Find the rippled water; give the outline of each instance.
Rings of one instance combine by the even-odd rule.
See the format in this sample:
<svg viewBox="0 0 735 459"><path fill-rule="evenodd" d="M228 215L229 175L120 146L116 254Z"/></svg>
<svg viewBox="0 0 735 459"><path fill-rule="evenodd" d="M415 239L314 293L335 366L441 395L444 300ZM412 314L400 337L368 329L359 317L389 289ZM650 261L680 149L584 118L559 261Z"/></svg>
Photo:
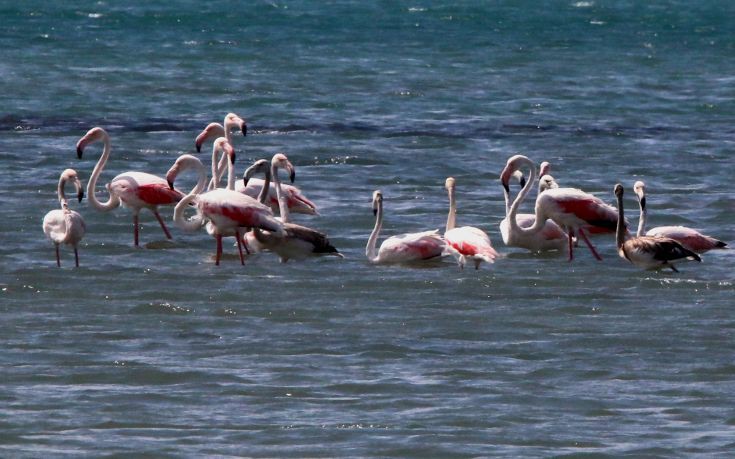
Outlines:
<svg viewBox="0 0 735 459"><path fill-rule="evenodd" d="M597 263L581 246L573 264L557 254L535 256L503 246L498 229L504 210L498 175L509 155L521 152L538 162L548 159L561 186L580 187L612 203L615 182L626 184L628 215L637 219L631 183L642 178L648 185L649 226L685 223L731 243L735 238L731 181L735 146L732 5L720 2L557 2L517 6L516 2L426 2L397 4L282 2L233 3L174 1L162 6L76 2L29 2L0 8L5 31L0 35L0 153L3 214L0 277L2 362L0 452L7 457L139 455L284 457L345 456L414 457L535 456L586 454L654 456L726 455L735 447L733 269L731 250L706 253L701 264L681 264L681 273L640 271L616 256L612 235L594 239L605 260ZM324 230L346 256L283 264L267 254L250 257L243 268L229 244L221 267L213 266L214 240L204 233L186 234L173 227L174 243L167 243L152 215L142 211L141 249L133 249L131 214L124 208L103 215L84 202L77 206L89 225L76 270L69 250L62 250L62 269L55 268L53 248L40 231L42 215L56 206L55 187L61 170L73 166L86 183L99 151L76 160L75 143L92 125L104 126L112 135L113 153L101 183L128 169L164 174L179 153L194 153L193 138L209 121L219 121L230 110L248 119L249 136L235 138L240 173L250 161L284 150L297 168L297 184L319 207L321 216L294 215L296 221ZM450 259L413 267L368 265L363 249L373 224L370 194L379 187L385 195L385 235L443 227L447 209L444 178L457 177L459 223L483 227L503 256L494 265L460 271Z"/></svg>

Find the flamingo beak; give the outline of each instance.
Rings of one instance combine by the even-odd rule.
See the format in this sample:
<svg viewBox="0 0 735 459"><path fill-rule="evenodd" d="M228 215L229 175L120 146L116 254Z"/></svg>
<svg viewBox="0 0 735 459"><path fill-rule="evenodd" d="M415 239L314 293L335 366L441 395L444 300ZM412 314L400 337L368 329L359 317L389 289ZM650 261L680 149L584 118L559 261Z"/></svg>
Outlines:
<svg viewBox="0 0 735 459"><path fill-rule="evenodd" d="M296 175L295 173L295 169L291 168L290 171L290 176L289 176L291 183L294 183Z"/></svg>
<svg viewBox="0 0 735 459"><path fill-rule="evenodd" d="M243 186L246 187L247 187L247 182L248 184L249 178L247 177L243 177Z"/></svg>
<svg viewBox="0 0 735 459"><path fill-rule="evenodd" d="M643 197L639 197L640 205L642 209L645 209L646 207L646 198L644 195Z"/></svg>
<svg viewBox="0 0 735 459"><path fill-rule="evenodd" d="M243 135L243 136L247 136L247 124L243 121L241 124L241 131Z"/></svg>
<svg viewBox="0 0 735 459"><path fill-rule="evenodd" d="M167 180L168 185L171 190L174 190L174 182L171 180Z"/></svg>
<svg viewBox="0 0 735 459"><path fill-rule="evenodd" d="M526 180L525 176L521 176L519 180L520 184L522 188L526 185Z"/></svg>
<svg viewBox="0 0 735 459"><path fill-rule="evenodd" d="M78 202L80 202L82 201L84 197L84 193L83 189L79 189L78 194L77 192Z"/></svg>

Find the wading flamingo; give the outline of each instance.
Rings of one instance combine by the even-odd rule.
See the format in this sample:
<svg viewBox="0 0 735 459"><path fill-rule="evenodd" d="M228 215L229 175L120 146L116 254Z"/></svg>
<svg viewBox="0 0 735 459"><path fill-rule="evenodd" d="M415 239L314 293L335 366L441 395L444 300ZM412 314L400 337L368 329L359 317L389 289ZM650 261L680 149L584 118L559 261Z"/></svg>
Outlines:
<svg viewBox="0 0 735 459"><path fill-rule="evenodd" d="M229 189L216 189L200 194L202 188L198 182L196 187L177 204L174 214L174 220L177 226L187 231L192 231L201 227L203 219L209 219L212 223L217 246L215 264L219 265L222 253L222 235L237 235L237 242L240 253L241 264L245 264L242 252L242 240L241 236L245 228L261 228L281 235L283 232L281 223L274 218L271 210L250 197ZM228 165L231 174L234 158L234 150L224 137L216 139L212 149L223 152L229 157ZM189 221L184 220L184 212L191 202L196 204L197 214ZM175 174L169 174L168 177L171 188L175 179ZM198 167L195 162L187 163L187 167Z"/></svg>
<svg viewBox="0 0 735 459"><path fill-rule="evenodd" d="M285 155L278 153L272 159L270 163L266 160L258 160L251 167L247 169L243 177L245 184L257 173L263 173L265 178L264 183L259 194L259 202L265 203L267 196L267 191L270 187L271 177L273 177L277 194L282 205L281 210L281 219L285 236L280 237L269 232L256 229L246 234L246 247L251 251L259 251L270 250L278 255L282 264L291 259L302 259L310 256L331 255L343 257L331 243L325 234L316 230L289 222L289 215L287 206L283 205L285 201L281 188L280 180L278 176L278 169L282 168L290 172L290 177L294 179L294 168Z"/></svg>
<svg viewBox="0 0 735 459"><path fill-rule="evenodd" d="M103 153L94 168L88 183L87 190L88 200L97 210L105 212L116 208L121 205L130 208L133 214L134 236L134 246L139 247L139 213L142 208L147 208L154 214L167 238L173 239L157 209L158 205L174 205L181 200L184 194L177 190L170 189L165 179L152 174L134 171L125 172L114 177L110 183L106 185L109 193L109 199L103 203L98 200L95 193L97 181L106 164L111 152L111 145L110 138L106 131L100 127L95 127L88 131L77 143L77 155L80 160L87 146L95 142L103 142Z"/></svg>
<svg viewBox="0 0 735 459"><path fill-rule="evenodd" d="M45 236L55 244L56 262L58 267L60 267L60 258L59 247L62 243L72 246L74 251L76 267L79 267L78 245L85 233L86 227L83 217L76 211L69 209L68 203L64 193L64 187L67 182L71 182L75 187L79 203L83 199L84 193L82 185L76 173L73 169L65 169L61 175L58 184L57 193L61 208L50 211L44 216L42 225Z"/></svg>
<svg viewBox="0 0 735 459"><path fill-rule="evenodd" d="M539 232L543 229L546 219L550 218L561 227L566 228L568 232L567 240L569 253L569 261L573 260L573 238L576 234L585 242L596 259L602 259L588 239L586 233L588 229L594 228L599 232L614 232L617 224L618 212L614 207L608 205L598 198L581 190L572 188L556 188L545 191L537 197L535 208L535 221L533 226L529 228L517 228L523 234L531 234ZM506 186L513 173L524 166L530 167L535 180L535 168L533 162L523 155L515 155L509 159L505 168L501 174L501 182ZM516 201L520 202L524 198L526 193L522 191Z"/></svg>
<svg viewBox="0 0 735 459"><path fill-rule="evenodd" d="M448 193L449 201L449 211L444 235L447 251L456 257L460 267L463 269L467 259L472 260L477 270L483 260L488 263L493 263L498 254L492 246L489 236L482 230L478 228L470 226L456 227L455 179L450 177L445 180L445 187Z"/></svg>
<svg viewBox="0 0 735 459"><path fill-rule="evenodd" d="M371 263L399 263L432 259L441 256L445 250L446 244L438 232L438 230L413 233L407 233L390 237L384 241L376 253L376 242L382 227L383 213L383 196L381 191L377 190L373 194L373 212L376 217L375 226L368 240L366 248L366 256Z"/></svg>
<svg viewBox="0 0 735 459"><path fill-rule="evenodd" d="M660 226L647 231L645 230L647 217L647 213L645 189L645 183L641 181L636 181L634 185L634 191L638 198L640 210L640 216L637 233L639 237L644 235L653 236L668 237L677 241L686 248L696 253L701 254L713 249L724 249L728 247L726 243L713 237L703 234L693 229L682 226Z"/></svg>
<svg viewBox="0 0 735 459"><path fill-rule="evenodd" d="M616 244L619 255L636 266L646 269L656 269L669 268L678 273L674 263L688 260L702 261L700 257L694 252L684 247L674 239L665 237L641 236L626 238L623 201L624 190L622 184L615 184L614 191L618 205L618 220L616 228Z"/></svg>
<svg viewBox="0 0 735 459"><path fill-rule="evenodd" d="M500 222L500 229L503 242L508 246L524 248L533 252L556 250L562 251L567 243L568 236L553 220L545 219L539 230L529 231L534 225L536 221L536 214L518 214L518 209L525 198L532 188L536 178L536 169L534 164L529 160L530 173L529 180L525 181L517 169L508 173L501 174L501 178L506 206L506 217ZM509 200L510 192L510 178L520 175L522 189L511 205ZM539 193L543 192L541 188L545 181L539 181Z"/></svg>
<svg viewBox="0 0 735 459"><path fill-rule="evenodd" d="M224 127L218 123L210 123L197 137L195 143L199 152L202 145L207 139L225 136L232 145L231 128L241 126L244 136L246 131L245 122L235 114L229 113L225 119ZM287 184L282 184L282 193L285 197L290 212L314 215L318 215L316 205L305 196L298 187ZM257 199L264 184L264 180L259 178L252 178L246 183L237 182L235 190ZM279 212L279 204L274 185L270 186L265 204L270 206L273 212ZM221 176L224 172L225 158L223 157L221 162L217 165L216 172L210 184L210 189L216 188Z"/></svg>

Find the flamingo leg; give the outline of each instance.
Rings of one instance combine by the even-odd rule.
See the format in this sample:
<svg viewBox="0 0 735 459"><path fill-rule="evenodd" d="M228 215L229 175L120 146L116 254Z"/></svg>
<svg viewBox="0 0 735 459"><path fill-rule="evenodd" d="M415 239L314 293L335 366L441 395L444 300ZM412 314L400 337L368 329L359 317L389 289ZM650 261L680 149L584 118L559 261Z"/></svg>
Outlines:
<svg viewBox="0 0 735 459"><path fill-rule="evenodd" d="M55 244L55 251L56 257L57 267L60 267L60 257L59 244Z"/></svg>
<svg viewBox="0 0 735 459"><path fill-rule="evenodd" d="M568 256L569 254L568 260L570 263L573 259L573 230L570 229L568 232Z"/></svg>
<svg viewBox="0 0 735 459"><path fill-rule="evenodd" d="M578 231L578 233L582 238L585 242L594 256L598 261L602 261L601 257L596 250L587 237L584 231L580 228Z"/></svg>
<svg viewBox="0 0 735 459"><path fill-rule="evenodd" d="M78 269L79 265L79 260L78 251L77 247L74 247L75 261L76 266Z"/></svg>
<svg viewBox="0 0 735 459"><path fill-rule="evenodd" d="M172 236L160 215L156 209L151 210L158 221L164 233L168 239L172 239Z"/></svg>
<svg viewBox="0 0 735 459"><path fill-rule="evenodd" d="M139 247L139 221L138 214L137 212L133 214L134 234L134 243L135 247Z"/></svg>
<svg viewBox="0 0 735 459"><path fill-rule="evenodd" d="M215 237L216 237L216 252L215 265L219 266L222 253L222 238L221 234L217 233Z"/></svg>

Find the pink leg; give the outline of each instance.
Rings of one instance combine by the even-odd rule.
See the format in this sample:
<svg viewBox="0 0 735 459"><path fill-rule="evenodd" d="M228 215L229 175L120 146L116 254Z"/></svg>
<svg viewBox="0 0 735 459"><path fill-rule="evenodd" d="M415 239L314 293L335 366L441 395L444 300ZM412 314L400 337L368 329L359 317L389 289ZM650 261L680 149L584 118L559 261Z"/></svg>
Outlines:
<svg viewBox="0 0 735 459"><path fill-rule="evenodd" d="M569 254L568 261L572 262L573 258L573 230L570 229L568 232L568 256Z"/></svg>
<svg viewBox="0 0 735 459"><path fill-rule="evenodd" d="M594 256L597 260L602 261L602 259L600 255L599 255L594 247L588 239L584 231L580 228L578 231L578 233L582 238L585 242L591 251Z"/></svg>
<svg viewBox="0 0 735 459"><path fill-rule="evenodd" d="M138 214L134 213L133 217L134 229L134 243L135 247L139 247L139 223Z"/></svg>
<svg viewBox="0 0 735 459"><path fill-rule="evenodd" d="M172 236L169 231L163 220L157 210L158 209L153 209L153 213L160 225L165 234L168 239L172 239Z"/></svg>
<svg viewBox="0 0 735 459"><path fill-rule="evenodd" d="M216 241L217 245L216 254L215 264L219 267L222 250L222 238L221 234L217 233L215 237L216 237Z"/></svg>
<svg viewBox="0 0 735 459"><path fill-rule="evenodd" d="M60 257L59 248L59 244L55 244L55 249L56 257L57 267L60 267Z"/></svg>
<svg viewBox="0 0 735 459"><path fill-rule="evenodd" d="M79 267L79 260L78 251L77 247L74 247L75 261L76 267Z"/></svg>

